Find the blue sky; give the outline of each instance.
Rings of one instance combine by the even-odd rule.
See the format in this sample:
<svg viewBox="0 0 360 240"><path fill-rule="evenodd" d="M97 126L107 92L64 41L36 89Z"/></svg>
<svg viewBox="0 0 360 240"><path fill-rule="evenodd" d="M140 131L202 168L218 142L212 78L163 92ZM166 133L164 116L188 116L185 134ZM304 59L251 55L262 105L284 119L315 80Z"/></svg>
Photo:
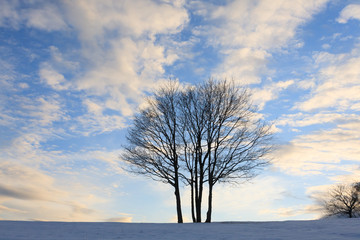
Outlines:
<svg viewBox="0 0 360 240"><path fill-rule="evenodd" d="M174 222L176 214L173 192L169 186L126 173L121 168L119 156L132 115L143 103L144 97L169 78L177 78L179 82L195 84L212 77L220 79L227 78L252 89L254 101L260 108L259 117L275 123L277 149L273 154L273 164L252 181L238 186L219 185L215 188L213 221L234 220L264 220L313 219L319 216L312 198L332 184L360 180L360 2L356 0L235 0L229 1L171 0L145 0L99 1L95 0L63 1L14 1L0 0L0 219L11 220L101 221ZM190 220L188 188L182 188L185 220Z"/></svg>

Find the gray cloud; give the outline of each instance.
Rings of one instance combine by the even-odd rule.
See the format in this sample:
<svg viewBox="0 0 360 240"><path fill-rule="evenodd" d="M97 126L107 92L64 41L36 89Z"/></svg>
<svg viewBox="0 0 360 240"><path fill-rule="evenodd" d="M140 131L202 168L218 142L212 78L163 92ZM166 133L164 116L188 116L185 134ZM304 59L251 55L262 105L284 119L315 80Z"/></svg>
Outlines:
<svg viewBox="0 0 360 240"><path fill-rule="evenodd" d="M4 198L2 197L9 198L13 198L25 200L39 200L43 199L43 196L40 194L29 189L21 188L17 188L1 185L0 186L0 198Z"/></svg>

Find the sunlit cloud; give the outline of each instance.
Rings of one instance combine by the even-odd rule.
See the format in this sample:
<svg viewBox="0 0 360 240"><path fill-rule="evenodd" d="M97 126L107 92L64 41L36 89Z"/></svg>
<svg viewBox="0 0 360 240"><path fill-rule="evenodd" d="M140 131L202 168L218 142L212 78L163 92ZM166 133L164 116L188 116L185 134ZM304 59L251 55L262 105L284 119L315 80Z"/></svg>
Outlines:
<svg viewBox="0 0 360 240"><path fill-rule="evenodd" d="M277 160L273 163L285 172L293 174L303 175L310 174L325 174L323 172L335 170L350 171L346 165L347 164L340 165L341 162L344 163L348 160L351 165L351 161L360 162L360 159L358 147L360 143L358 128L359 121L340 124L335 128L314 132L310 134L304 134L297 137L288 144L281 147L276 151L274 156Z"/></svg>
<svg viewBox="0 0 360 240"><path fill-rule="evenodd" d="M358 4L351 4L347 6L341 11L340 15L337 19L338 22L343 24L348 22L351 19L355 19L360 20L360 5Z"/></svg>
<svg viewBox="0 0 360 240"><path fill-rule="evenodd" d="M253 89L253 99L255 104L262 110L267 102L278 98L279 94L290 86L294 84L294 80L289 80L287 81L281 81L263 86L262 90L257 88Z"/></svg>
<svg viewBox="0 0 360 240"><path fill-rule="evenodd" d="M198 14L202 15L209 21L210 25L200 29L199 34L207 36L209 44L217 48L223 57L223 62L215 69L214 74L220 77L234 78L240 83L244 84L261 83L261 75L265 75L270 72L266 66L268 60L271 56L272 52L280 50L289 46L302 46L294 39L297 28L308 20L325 6L328 0L310 1L303 1L288 2L280 1L234 1L224 6L212 6L206 9L205 5L196 6L204 11L199 10Z"/></svg>
<svg viewBox="0 0 360 240"><path fill-rule="evenodd" d="M318 53L314 56L315 62L319 68L317 75L316 85L312 91L310 97L303 102L299 102L296 107L301 110L306 111L310 111L318 109L335 108L335 109L344 110L351 108L353 104L357 104L360 100L360 89L358 84L360 80L360 71L357 66L360 64L359 49L355 48L351 53L345 54L332 54L325 52Z"/></svg>
<svg viewBox="0 0 360 240"><path fill-rule="evenodd" d="M322 112L314 114L305 113L299 112L300 113L286 115L279 119L276 123L278 126L282 126L287 125L293 127L304 127L319 124L331 123L348 122L354 121L354 123L359 120L359 115L357 114L338 113L330 112Z"/></svg>
<svg viewBox="0 0 360 240"><path fill-rule="evenodd" d="M307 205L305 206L301 205L299 206L292 207L273 209L267 209L260 212L263 214L271 214L278 217L279 218L286 218L299 216L306 214L310 214L314 216L313 219L318 219L321 215L319 214L320 210L319 206L315 205Z"/></svg>
<svg viewBox="0 0 360 240"><path fill-rule="evenodd" d="M66 1L66 7L71 24L78 30L80 40L82 44L81 54L91 63L90 68L78 78L76 85L78 89L88 91L91 95L103 96L107 98L107 108L119 111L123 115L128 116L132 114L134 109L141 99L142 91L153 86L156 81L165 73L164 67L173 63L178 57L176 53L168 51L168 47L156 44L158 34L165 34L170 35L179 32L188 21L188 14L180 2L168 3L156 3L152 1L125 1L121 2L111 1L104 2L92 1Z"/></svg>
<svg viewBox="0 0 360 240"><path fill-rule="evenodd" d="M104 220L107 222L124 222L128 223L132 222L132 218L134 218L130 215L132 214L120 213L116 214L120 216L121 217L115 217Z"/></svg>

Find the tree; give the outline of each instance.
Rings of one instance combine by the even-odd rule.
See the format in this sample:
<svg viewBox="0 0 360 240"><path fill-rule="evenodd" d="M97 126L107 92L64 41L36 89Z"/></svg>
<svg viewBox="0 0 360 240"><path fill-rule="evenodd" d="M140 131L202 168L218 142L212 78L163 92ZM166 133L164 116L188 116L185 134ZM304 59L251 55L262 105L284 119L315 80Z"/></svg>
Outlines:
<svg viewBox="0 0 360 240"><path fill-rule="evenodd" d="M214 184L222 182L237 182L241 179L250 179L256 175L256 170L268 163L266 156L271 149L271 127L256 117L257 110L251 102L251 95L247 89L237 87L231 82L210 80L199 85L180 88L176 82L171 81L165 86L156 92L153 97L148 99L148 106L135 115L133 125L129 130L127 138L129 144L124 150L123 159L129 164L131 172L148 176L155 180L161 181L174 186L177 206L178 222L182 222L180 191L180 181L191 187L191 214L193 222L201 222L203 194L206 182L208 187L208 207L206 221L211 223L213 190Z"/></svg>
<svg viewBox="0 0 360 240"><path fill-rule="evenodd" d="M161 181L174 187L174 192L176 200L177 218L179 224L183 222L181 203L179 179L179 160L178 153L179 151L178 134L181 130L177 122L177 106L178 84L171 80L169 83L154 94L153 98L149 98L147 101L148 106L135 115L133 121L133 126L129 128L127 138L129 145L124 148L124 153L121 157L126 162L130 164L127 170L134 173L148 176L157 181Z"/></svg>
<svg viewBox="0 0 360 240"><path fill-rule="evenodd" d="M354 184L339 184L334 186L324 197L319 200L324 211L326 216L346 216L349 218L360 217L360 183L356 183Z"/></svg>
<svg viewBox="0 0 360 240"><path fill-rule="evenodd" d="M211 222L213 190L214 185L219 182L236 182L241 179L249 179L255 176L256 169L268 163L264 158L271 149L270 141L272 134L270 130L271 126L255 118L257 110L251 103L251 96L248 89L238 88L232 83L225 81L218 81L210 80L205 83L189 89L181 95L180 108L181 124L185 130L181 134L185 147L182 155L182 159L186 164L188 176L185 181L191 186L191 195L192 217L194 222L201 222L201 204L204 184L208 182L208 209L206 217L206 222Z"/></svg>

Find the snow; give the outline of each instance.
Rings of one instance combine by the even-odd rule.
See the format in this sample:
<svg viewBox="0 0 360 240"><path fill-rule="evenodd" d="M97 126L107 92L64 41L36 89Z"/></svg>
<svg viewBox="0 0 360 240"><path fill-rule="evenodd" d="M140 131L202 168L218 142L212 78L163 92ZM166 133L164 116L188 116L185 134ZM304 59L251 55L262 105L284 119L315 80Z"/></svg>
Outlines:
<svg viewBox="0 0 360 240"><path fill-rule="evenodd" d="M135 240L144 239L184 239L188 240L195 239L203 239L207 240L216 239L224 239L229 240L234 239L255 240L304 240L308 239L325 240L335 240L360 239L360 219L332 219L328 220L304 221L268 222L236 222L201 224L191 224L193 223L179 224L125 223L103 223L39 222L7 221L0 221L0 239L13 240L32 239L36 240L49 239L53 240L64 239L68 240L77 239L88 239L86 240L100 239L104 240L111 239L131 239Z"/></svg>

